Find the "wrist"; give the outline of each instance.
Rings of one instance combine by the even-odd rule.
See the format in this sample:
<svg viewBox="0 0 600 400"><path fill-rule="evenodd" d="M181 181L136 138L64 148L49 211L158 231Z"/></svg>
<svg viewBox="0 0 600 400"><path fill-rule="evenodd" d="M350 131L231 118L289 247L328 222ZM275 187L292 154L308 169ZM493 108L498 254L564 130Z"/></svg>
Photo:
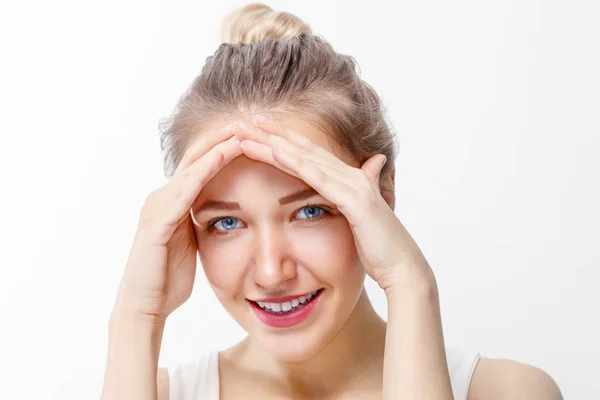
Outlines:
<svg viewBox="0 0 600 400"><path fill-rule="evenodd" d="M379 285L384 291L388 300L389 301L399 297L420 297L437 298L439 294L437 283L434 276L432 275L428 277L412 277L412 278L397 276L387 278L384 283Z"/></svg>
<svg viewBox="0 0 600 400"><path fill-rule="evenodd" d="M162 318L123 311L119 309L115 309L110 317L109 324L109 356L114 357L118 357L120 353L127 352L144 353L149 349L154 358L158 359L159 354L166 321Z"/></svg>
<svg viewBox="0 0 600 400"><path fill-rule="evenodd" d="M154 330L158 329L163 330L166 322L166 316L145 314L128 308L123 306L115 306L112 311L109 321L109 325L110 329L117 329L121 327L145 329Z"/></svg>

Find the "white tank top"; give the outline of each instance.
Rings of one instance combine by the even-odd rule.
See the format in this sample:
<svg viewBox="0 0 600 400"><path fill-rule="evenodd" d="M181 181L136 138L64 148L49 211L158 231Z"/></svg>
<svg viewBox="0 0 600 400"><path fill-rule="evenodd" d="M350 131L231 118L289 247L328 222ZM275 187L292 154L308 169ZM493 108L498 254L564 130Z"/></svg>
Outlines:
<svg viewBox="0 0 600 400"><path fill-rule="evenodd" d="M181 364L168 369L170 383L169 400L219 400L218 351L199 355L194 362ZM447 348L446 353L452 389L455 400L466 400L472 376L480 357L480 353L472 352L465 352L452 348Z"/></svg>

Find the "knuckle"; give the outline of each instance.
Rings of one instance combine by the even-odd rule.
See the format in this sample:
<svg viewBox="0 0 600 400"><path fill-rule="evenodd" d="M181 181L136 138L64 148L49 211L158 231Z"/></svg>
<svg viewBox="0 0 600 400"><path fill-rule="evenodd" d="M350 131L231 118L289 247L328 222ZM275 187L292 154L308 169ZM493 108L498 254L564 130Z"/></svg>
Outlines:
<svg viewBox="0 0 600 400"><path fill-rule="evenodd" d="M153 190L147 195L140 213L140 215L146 218L152 217L157 211L161 209L168 191L169 191L172 181L158 188Z"/></svg>
<svg viewBox="0 0 600 400"><path fill-rule="evenodd" d="M142 210L150 208L153 208L156 203L158 202L162 195L163 190L164 192L164 187L160 187L151 191L147 196L143 204Z"/></svg>
<svg viewBox="0 0 600 400"><path fill-rule="evenodd" d="M153 211L156 207L156 203L157 203L160 196L160 193L157 188L157 190L152 191L146 198L142 207L140 211L140 216L147 216L148 214L153 212Z"/></svg>
<svg viewBox="0 0 600 400"><path fill-rule="evenodd" d="M225 151L220 148L219 149L215 149L214 154L215 152L214 157L220 162L222 162L224 160L225 156Z"/></svg>
<svg viewBox="0 0 600 400"><path fill-rule="evenodd" d="M318 176L318 181L321 186L322 187L326 186L328 181L329 181L329 176L321 170L317 170L319 171Z"/></svg>
<svg viewBox="0 0 600 400"><path fill-rule="evenodd" d="M301 156L297 157L296 156L297 167L300 168L306 168L307 166L310 167L306 158Z"/></svg>
<svg viewBox="0 0 600 400"><path fill-rule="evenodd" d="M183 180L187 179L190 175L190 168L183 169L180 175L180 178Z"/></svg>
<svg viewBox="0 0 600 400"><path fill-rule="evenodd" d="M301 137L299 140L302 147L306 148L307 149L312 152L316 152L316 151L320 150L320 146L319 146L313 142L309 139L305 137Z"/></svg>
<svg viewBox="0 0 600 400"><path fill-rule="evenodd" d="M299 148L298 150L298 154L301 159L306 159L310 157L313 153L310 152L310 150L307 150L303 148Z"/></svg>

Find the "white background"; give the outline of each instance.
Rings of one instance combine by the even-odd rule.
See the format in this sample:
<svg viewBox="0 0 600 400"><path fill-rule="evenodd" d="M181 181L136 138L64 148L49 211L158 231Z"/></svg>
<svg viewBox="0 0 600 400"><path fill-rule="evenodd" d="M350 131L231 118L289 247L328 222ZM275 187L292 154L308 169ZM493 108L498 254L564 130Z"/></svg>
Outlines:
<svg viewBox="0 0 600 400"><path fill-rule="evenodd" d="M505 0L501 1L372 0L367 2L301 1L270 1L268 5L295 13L333 44L336 50L356 57L364 79L381 94L401 144L397 167L397 213L425 253L439 280L446 345L481 352L483 356L515 359L538 366L554 377L567 399L600 399L599 293L600 243L599 76L600 2L594 1ZM0 399L92 399L100 396L107 345L107 322L136 227L138 212L148 192L164 184L157 126L159 119L169 116L179 98L220 43L219 30L224 13L243 2L223 1L63 1L3 2L0 12L0 109L2 123L0 149L0 269ZM204 350L228 347L244 334L218 303L199 268L194 294L167 322L160 365L171 366ZM370 281L367 288L381 315L387 313L384 295Z"/></svg>

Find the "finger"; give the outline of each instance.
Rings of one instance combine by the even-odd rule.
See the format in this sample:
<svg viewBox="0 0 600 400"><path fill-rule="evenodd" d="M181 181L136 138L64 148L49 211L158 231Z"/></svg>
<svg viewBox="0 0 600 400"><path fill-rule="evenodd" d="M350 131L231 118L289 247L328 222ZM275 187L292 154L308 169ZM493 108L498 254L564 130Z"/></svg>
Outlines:
<svg viewBox="0 0 600 400"><path fill-rule="evenodd" d="M168 212L166 219L166 224L171 224L178 225L182 219L187 217L188 213L203 187L225 166L242 153L239 141L233 136L227 141L220 143L215 146L186 169L181 169L175 177L171 180L171 184L169 198L167 206Z"/></svg>
<svg viewBox="0 0 600 400"><path fill-rule="evenodd" d="M348 165L321 147L314 144L305 138L309 143L304 146L298 143L295 143L286 137L270 133L258 127L247 124L243 122L237 121L233 125L234 133L240 141L248 139L274 147L280 147L289 150L293 150L302 153L302 156L321 163L326 164L334 168L342 168Z"/></svg>
<svg viewBox="0 0 600 400"><path fill-rule="evenodd" d="M311 141L308 137L299 133L292 129L277 121L269 119L261 115L255 115L253 118L253 123L264 131L277 136L285 138L299 147L317 154L323 157L330 158L337 158L327 150Z"/></svg>
<svg viewBox="0 0 600 400"><path fill-rule="evenodd" d="M178 165L174 174L179 170L187 168L192 164L200 157L204 155L220 142L227 140L235 134L232 128L232 123L215 131L201 135L197 143L190 147L185 153Z"/></svg>
<svg viewBox="0 0 600 400"><path fill-rule="evenodd" d="M247 139L244 139L240 145L244 154L250 158L272 165L291 175L298 177L294 171L278 163L273 154L274 148L270 146ZM314 163L320 165L322 169L327 171L331 175L336 178L342 180L346 177L343 173L338 170L327 165L321 164L317 161L310 160Z"/></svg>

